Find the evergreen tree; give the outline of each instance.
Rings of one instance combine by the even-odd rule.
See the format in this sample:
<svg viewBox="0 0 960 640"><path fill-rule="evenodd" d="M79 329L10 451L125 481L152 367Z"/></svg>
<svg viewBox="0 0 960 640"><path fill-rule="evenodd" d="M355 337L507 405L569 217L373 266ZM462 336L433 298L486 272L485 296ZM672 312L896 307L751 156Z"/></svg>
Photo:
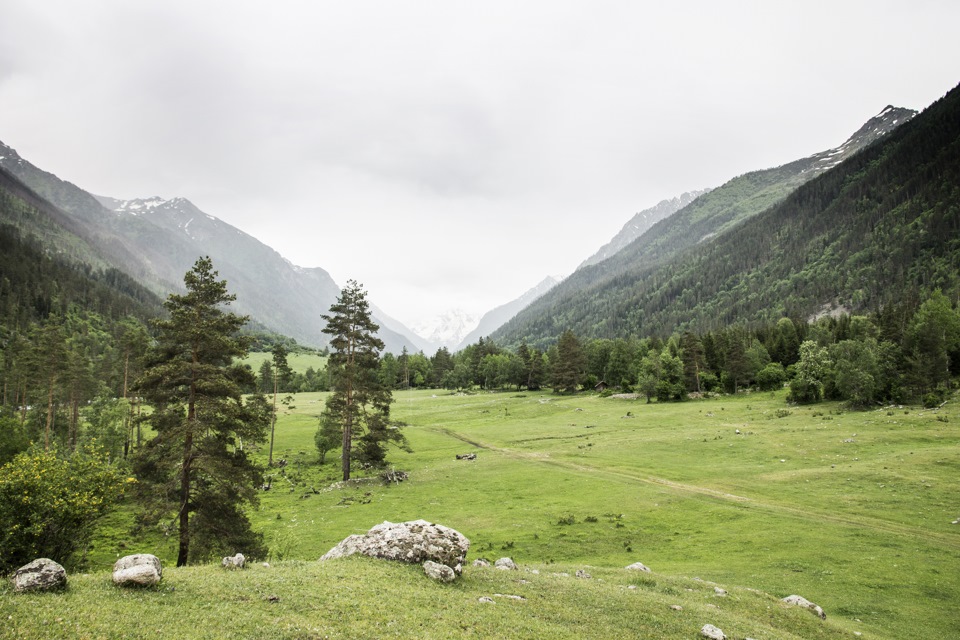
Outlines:
<svg viewBox="0 0 960 640"><path fill-rule="evenodd" d="M553 367L553 374L554 386L556 390L567 393L576 393L587 368L587 356L580 342L571 330L567 330L560 336L557 346L557 357Z"/></svg>
<svg viewBox="0 0 960 640"><path fill-rule="evenodd" d="M272 387L273 395L268 466L272 466L274 443L274 438L277 415L277 399L280 388L285 385L292 375L293 371L289 366L287 358L287 350L281 343L277 343L274 347L272 353Z"/></svg>
<svg viewBox="0 0 960 640"><path fill-rule="evenodd" d="M390 423L389 412L393 400L390 388L380 378L380 352L385 345L376 335L379 326L372 321L365 291L356 281L350 280L330 310L330 314L322 316L327 324L323 331L332 337L330 344L332 349L327 366L332 378L332 394L327 398L325 408L320 418L321 425L316 440L328 444L330 431L337 428L341 434L341 460L343 481L350 480L352 457L366 464L381 465L385 461L387 444L393 442L405 447L406 442L397 425ZM354 452L354 437L359 440Z"/></svg>
<svg viewBox="0 0 960 640"><path fill-rule="evenodd" d="M173 513L179 536L178 567L220 553L242 552L255 558L265 553L261 536L252 532L242 506L256 503L256 487L262 483L262 468L248 457L243 445L264 442L270 411L261 395L244 404L240 390L252 381L252 371L232 362L246 354L246 339L237 335L247 319L221 309L234 300L208 258L200 258L185 276L186 295L171 294L165 304L170 318L156 322L158 339L137 387L154 409L146 418L157 435L139 451L134 465L148 515L165 518Z"/></svg>

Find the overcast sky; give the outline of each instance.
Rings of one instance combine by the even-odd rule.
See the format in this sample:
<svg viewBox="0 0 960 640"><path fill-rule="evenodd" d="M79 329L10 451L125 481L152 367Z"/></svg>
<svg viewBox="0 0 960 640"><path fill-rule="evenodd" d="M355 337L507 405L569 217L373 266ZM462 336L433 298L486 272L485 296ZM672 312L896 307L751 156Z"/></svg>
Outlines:
<svg viewBox="0 0 960 640"><path fill-rule="evenodd" d="M94 193L121 198L181 196L268 244L298 265L325 268L341 286L351 277L365 285L372 303L409 325L454 306L479 314L515 298L550 274L567 274L609 240L634 213L690 190L718 186L738 174L785 163L838 145L888 104L921 110L960 82L960 1L696 2L306 0L249 1L1 0L0 5L0 139L39 166Z"/></svg>

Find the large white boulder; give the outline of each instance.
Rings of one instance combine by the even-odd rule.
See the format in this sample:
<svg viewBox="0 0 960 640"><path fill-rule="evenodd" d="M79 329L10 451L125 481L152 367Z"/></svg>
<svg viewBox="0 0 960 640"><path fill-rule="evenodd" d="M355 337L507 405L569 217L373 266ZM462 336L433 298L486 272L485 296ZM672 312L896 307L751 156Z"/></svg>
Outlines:
<svg viewBox="0 0 960 640"><path fill-rule="evenodd" d="M151 554L135 554L118 559L114 565L112 577L114 583L120 586L150 586L158 583L162 576L162 567L159 558Z"/></svg>
<svg viewBox="0 0 960 640"><path fill-rule="evenodd" d="M377 558L395 560L416 564L421 564L429 560L445 565L453 570L456 575L460 575L470 542L467 538L454 529L422 520L417 520L399 523L384 522L371 528L366 534L348 536L319 559L323 561L347 556L357 553Z"/></svg>

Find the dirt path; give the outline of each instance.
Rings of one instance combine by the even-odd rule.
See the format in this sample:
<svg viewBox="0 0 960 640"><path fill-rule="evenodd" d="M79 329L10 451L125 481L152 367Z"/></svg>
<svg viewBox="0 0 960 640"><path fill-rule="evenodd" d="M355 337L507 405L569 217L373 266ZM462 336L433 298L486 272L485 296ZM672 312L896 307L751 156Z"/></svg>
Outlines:
<svg viewBox="0 0 960 640"><path fill-rule="evenodd" d="M857 515L846 515L800 508L733 494L702 486L677 482L664 478L620 470L614 470L571 461L557 460L541 454L513 450L470 439L463 435L442 427L427 428L475 447L515 459L544 464L564 469L622 481L647 484L670 489L678 493L699 495L775 512L805 520L825 521L844 526L863 527L913 539L920 538L931 544L941 546L960 551L960 538L908 525Z"/></svg>

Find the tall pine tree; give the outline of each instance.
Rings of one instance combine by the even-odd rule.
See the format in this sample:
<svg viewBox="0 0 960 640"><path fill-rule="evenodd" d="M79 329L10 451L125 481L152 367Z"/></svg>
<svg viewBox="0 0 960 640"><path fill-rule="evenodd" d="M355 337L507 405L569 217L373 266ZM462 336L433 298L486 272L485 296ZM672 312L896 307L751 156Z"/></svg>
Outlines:
<svg viewBox="0 0 960 640"><path fill-rule="evenodd" d="M387 445L391 442L407 447L398 425L390 423L389 411L393 400L390 388L379 377L380 353L385 344L375 335L379 327L371 318L366 293L356 281L350 280L330 310L330 314L322 316L327 323L323 331L331 336L331 353L327 365L332 378L332 394L327 398L325 408L320 418L321 426L318 432L327 443L332 430L341 433L341 460L343 481L351 479L351 459L377 466L385 462ZM354 437L359 441L354 447Z"/></svg>
<svg viewBox="0 0 960 640"><path fill-rule="evenodd" d="M187 294L171 294L165 304L170 317L156 322L158 337L137 388L154 410L146 417L157 435L138 452L135 467L148 513L159 520L173 514L179 536L178 566L226 553L242 552L252 558L265 554L262 536L253 533L242 507L257 502L256 488L262 481L262 468L249 458L243 446L265 441L270 409L261 396L244 403L241 390L252 383L251 371L233 362L247 353L247 341L236 333L248 320L221 308L234 300L208 258L200 258L184 278Z"/></svg>

